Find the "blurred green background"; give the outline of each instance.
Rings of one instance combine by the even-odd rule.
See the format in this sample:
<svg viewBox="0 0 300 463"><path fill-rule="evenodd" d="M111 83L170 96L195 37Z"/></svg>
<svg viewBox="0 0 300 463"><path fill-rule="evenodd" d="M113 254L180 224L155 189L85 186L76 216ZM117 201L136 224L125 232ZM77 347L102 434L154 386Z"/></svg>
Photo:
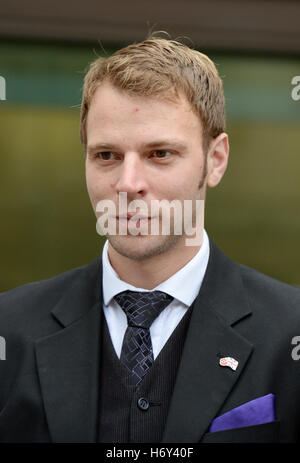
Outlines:
<svg viewBox="0 0 300 463"><path fill-rule="evenodd" d="M1 291L32 281L47 278L76 266L86 264L101 253L103 240L96 232L96 224L85 186L84 155L79 138L79 110L82 82L87 65L102 53L101 49L85 46L7 42L0 43L0 75L6 79L6 101L0 101L0 147L1 155L0 186L1 224L0 231L1 253ZM291 284L300 284L300 248L298 244L300 233L299 205L300 194L300 102L291 99L291 77L300 74L300 58L208 53L215 62L223 79L227 106L227 131L230 137L231 157L228 170L220 186L208 192L205 227L210 237L233 259Z"/></svg>

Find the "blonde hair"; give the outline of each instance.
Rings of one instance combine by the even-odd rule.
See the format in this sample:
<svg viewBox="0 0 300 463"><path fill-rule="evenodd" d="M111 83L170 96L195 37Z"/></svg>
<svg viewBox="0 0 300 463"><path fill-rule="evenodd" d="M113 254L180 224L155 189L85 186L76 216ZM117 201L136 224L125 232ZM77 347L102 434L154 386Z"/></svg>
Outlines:
<svg viewBox="0 0 300 463"><path fill-rule="evenodd" d="M100 57L91 64L84 81L80 118L80 133L81 141L85 147L87 143L86 126L87 115L95 91L104 80L109 82L117 88L125 91L130 94L143 96L168 98L173 100L179 97L179 92L183 93L194 111L199 117L202 123L203 133L203 145L205 153L212 138L216 137L225 130L225 104L222 81L214 64L206 55L177 41L156 37L151 37L141 42L132 44L117 51L109 57Z"/></svg>

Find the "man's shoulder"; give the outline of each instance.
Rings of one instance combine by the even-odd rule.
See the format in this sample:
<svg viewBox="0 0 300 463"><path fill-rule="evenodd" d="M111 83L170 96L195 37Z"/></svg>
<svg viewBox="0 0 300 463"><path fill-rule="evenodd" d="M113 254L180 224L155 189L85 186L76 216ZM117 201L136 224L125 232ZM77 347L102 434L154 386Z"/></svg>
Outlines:
<svg viewBox="0 0 300 463"><path fill-rule="evenodd" d="M101 258L98 257L90 263L71 269L50 278L25 284L4 292L0 293L0 325L2 320L22 316L26 317L30 316L30 312L38 310L40 313L45 310L47 313L72 285L83 278L88 278L90 273L100 264Z"/></svg>
<svg viewBox="0 0 300 463"><path fill-rule="evenodd" d="M288 329L292 332L296 326L299 330L300 324L300 288L278 280L263 273L257 270L241 264L237 264L239 267L244 289L251 309L256 319L270 328L272 324L283 330Z"/></svg>
<svg viewBox="0 0 300 463"><path fill-rule="evenodd" d="M211 248L210 283L210 294L212 298L217 286L223 295L225 300L230 300L232 304L246 304L254 315L258 315L256 319L263 323L266 322L271 323L276 321L285 320L285 322L296 320L300 323L300 288L281 281L265 274L258 270L235 261L230 258L219 249L215 244L211 242Z"/></svg>
<svg viewBox="0 0 300 463"><path fill-rule="evenodd" d="M255 294L259 297L265 297L269 299L271 298L277 300L289 298L291 301L295 301L300 302L300 287L279 280L251 267L238 263L236 263L240 270L241 276L246 289L253 294Z"/></svg>

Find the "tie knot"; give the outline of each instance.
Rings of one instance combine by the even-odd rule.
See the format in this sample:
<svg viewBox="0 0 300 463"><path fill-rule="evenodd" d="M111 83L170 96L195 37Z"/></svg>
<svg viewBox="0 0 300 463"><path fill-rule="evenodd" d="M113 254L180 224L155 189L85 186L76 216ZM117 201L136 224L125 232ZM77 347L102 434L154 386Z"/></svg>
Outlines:
<svg viewBox="0 0 300 463"><path fill-rule="evenodd" d="M133 326L145 328L149 328L154 320L166 306L170 304L173 299L173 297L161 291L143 292L139 292L127 290L116 295L114 298L126 314L129 326Z"/></svg>

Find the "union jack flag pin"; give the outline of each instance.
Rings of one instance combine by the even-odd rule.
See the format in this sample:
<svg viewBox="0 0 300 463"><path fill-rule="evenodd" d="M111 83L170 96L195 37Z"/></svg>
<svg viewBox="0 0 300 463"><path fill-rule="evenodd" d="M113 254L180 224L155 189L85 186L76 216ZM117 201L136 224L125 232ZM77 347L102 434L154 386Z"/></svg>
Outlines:
<svg viewBox="0 0 300 463"><path fill-rule="evenodd" d="M231 357L222 357L221 359L220 357L219 364L222 366L226 366L230 368L235 371L237 369L238 365L238 361Z"/></svg>

